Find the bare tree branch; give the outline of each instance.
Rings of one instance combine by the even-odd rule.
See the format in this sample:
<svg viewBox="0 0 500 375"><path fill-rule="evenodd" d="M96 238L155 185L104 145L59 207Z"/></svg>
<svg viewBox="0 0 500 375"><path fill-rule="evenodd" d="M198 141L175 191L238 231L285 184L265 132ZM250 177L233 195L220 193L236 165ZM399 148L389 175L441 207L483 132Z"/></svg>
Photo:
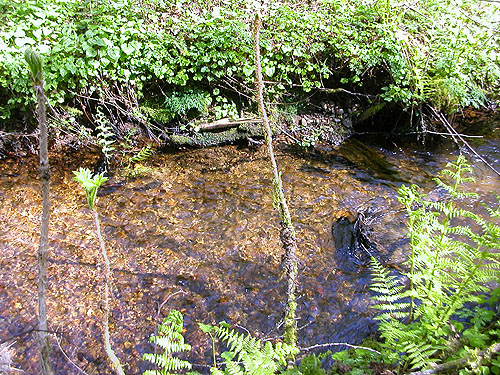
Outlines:
<svg viewBox="0 0 500 375"><path fill-rule="evenodd" d="M455 360L438 365L431 369L408 373L407 375L432 375L441 372L453 369L461 368L466 366L468 362L471 358L469 355L468 357ZM477 360L480 364L485 360L489 360L493 354L500 352L500 343L493 343L488 349L481 351L477 354Z"/></svg>
<svg viewBox="0 0 500 375"><path fill-rule="evenodd" d="M346 346L355 349L360 349L375 353L380 355L381 353L373 349L361 346L358 346L346 343L326 343L324 344L319 344L304 348L300 348L300 350L306 352L314 349L327 347L334 346Z"/></svg>

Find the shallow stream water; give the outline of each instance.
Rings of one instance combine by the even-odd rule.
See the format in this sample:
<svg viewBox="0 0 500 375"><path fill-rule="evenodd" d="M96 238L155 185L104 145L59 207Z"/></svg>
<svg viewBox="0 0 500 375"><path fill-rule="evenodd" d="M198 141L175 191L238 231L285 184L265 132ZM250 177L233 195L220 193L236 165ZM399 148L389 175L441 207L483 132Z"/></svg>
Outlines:
<svg viewBox="0 0 500 375"><path fill-rule="evenodd" d="M208 363L210 340L197 328L196 323L225 321L243 327L259 338L279 337L285 287L280 268L282 256L278 231L278 216L272 205L270 170L264 147L254 149L226 146L156 155L145 164L153 169L140 177L128 179L116 173L102 190L97 204L114 274L111 332L113 346L129 374L140 374L146 367L140 358L144 352L152 350L146 339L170 309L179 309L185 316L187 341L193 345L192 360L197 363ZM416 183L428 189L434 186L430 179L458 154L454 144L441 145L431 152L410 148L389 150L350 140L340 147L323 149L305 154L287 146L278 147L277 156L297 233L299 254L298 303L299 346L303 347L329 342L357 343L375 330L369 295L369 270L350 257L337 254L331 226L339 218L364 214L369 216L379 258L389 267L397 269L404 259L408 244L405 238L405 215L397 199L397 188L403 184ZM54 341L54 363L57 374L78 374L78 370L68 359L90 374L109 374L102 346L99 255L91 219L83 192L73 179L72 171L81 166L92 168L97 156L80 152L53 153L52 158L50 253L48 305L50 328L58 339ZM37 374L37 349L33 339L36 315L38 229L41 208L36 158L0 161L0 250L0 340L15 341L16 364L28 374ZM470 154L476 180L470 187L487 203L495 202L491 191L500 191L500 178ZM493 136L475 143L476 149L493 165L500 166L500 138L498 131Z"/></svg>

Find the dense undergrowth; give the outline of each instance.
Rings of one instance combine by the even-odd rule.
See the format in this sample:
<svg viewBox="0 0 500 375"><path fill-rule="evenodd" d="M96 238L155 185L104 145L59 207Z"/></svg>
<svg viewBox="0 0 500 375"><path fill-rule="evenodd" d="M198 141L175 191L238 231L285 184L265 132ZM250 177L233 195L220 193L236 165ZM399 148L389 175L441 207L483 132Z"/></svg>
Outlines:
<svg viewBox="0 0 500 375"><path fill-rule="evenodd" d="M156 135L173 119L186 119L201 115L213 119L237 116L243 112L257 112L253 100L253 71L252 46L247 5L244 1L234 0L214 2L197 1L76 0L0 0L0 128L10 130L14 119L23 119L22 113L31 111L35 98L30 88L22 53L28 46L38 49L46 61L45 72L47 97L60 116L58 126L87 138L89 130L73 122L87 123L91 134L95 127L97 108L109 118L114 134L124 137L131 130L122 126L125 120L148 127ZM391 102L412 113L417 113L421 102L450 113L466 105L481 106L498 91L500 80L498 30L498 3L463 0L448 2L429 0L405 4L394 0L373 1L318 0L307 2L271 2L265 16L261 43L263 72L269 100L289 112L297 111L297 103L317 92L343 95L367 105L380 102Z"/></svg>

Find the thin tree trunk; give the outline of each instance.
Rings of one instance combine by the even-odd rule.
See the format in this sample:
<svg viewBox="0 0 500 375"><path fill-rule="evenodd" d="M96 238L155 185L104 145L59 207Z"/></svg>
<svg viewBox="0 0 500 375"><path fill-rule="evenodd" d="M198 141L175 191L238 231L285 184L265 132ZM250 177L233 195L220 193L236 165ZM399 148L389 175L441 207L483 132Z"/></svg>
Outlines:
<svg viewBox="0 0 500 375"><path fill-rule="evenodd" d="M38 338L42 371L43 375L50 375L54 374L49 358L51 350L47 332L48 332L46 300L47 280L47 264L48 242L50 207L50 198L49 194L50 188L50 169L48 157L48 134L46 122L46 117L45 96L43 90L43 81L35 83L35 90L37 95L38 105L38 115L40 135L40 172L42 201L43 199L39 249L38 256L38 297L39 327Z"/></svg>
<svg viewBox="0 0 500 375"><path fill-rule="evenodd" d="M284 193L280 174L274 154L272 143L272 132L264 103L264 88L261 63L260 46L259 42L262 23L260 9L257 8L253 24L254 51L256 74L257 96L259 111L262 118L265 133L265 137L273 172L273 202L280 212L281 220L281 230L280 237L285 255L283 264L286 272L287 278L286 306L284 316L284 342L290 345L297 346L296 321L296 305L295 297L297 270L297 259L296 255L297 249L295 234L290 214Z"/></svg>
<svg viewBox="0 0 500 375"><path fill-rule="evenodd" d="M101 233L99 216L97 212L94 208L91 212L92 212L94 223L102 257L104 262L105 269L104 270L104 314L103 323L105 347L106 353L114 368L118 375L125 375L124 371L118 358L112 348L110 343L109 322L110 308L109 304L110 294L110 285L112 280L112 276L109 258L108 257L104 241Z"/></svg>

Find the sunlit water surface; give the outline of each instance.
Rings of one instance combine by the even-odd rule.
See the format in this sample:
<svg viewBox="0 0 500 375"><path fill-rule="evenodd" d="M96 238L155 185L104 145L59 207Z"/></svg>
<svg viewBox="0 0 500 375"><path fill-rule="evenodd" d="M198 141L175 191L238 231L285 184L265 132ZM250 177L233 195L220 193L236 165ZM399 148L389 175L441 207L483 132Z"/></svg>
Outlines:
<svg viewBox="0 0 500 375"><path fill-rule="evenodd" d="M103 189L97 205L114 272L111 334L114 348L130 374L138 374L148 367L140 360L143 353L152 350L146 339L171 308L185 313L187 341L193 345L192 361L206 364L210 342L197 328L196 323L225 321L244 327L260 338L279 337L285 286L280 267L282 255L278 238L278 216L272 205L269 163L263 147L256 150L228 146L219 148L186 151L156 156L147 163L154 171L135 179L126 179L116 174ZM404 259L408 244L404 238L405 216L397 199L397 188L403 183L417 183L426 188L433 188L431 178L458 154L452 144L430 152L408 149L387 150L350 141L340 147L305 155L284 147L279 148L277 155L297 232L299 256L298 305L300 347L329 342L357 343L375 329L368 288L369 270L336 253L331 227L337 218L363 212L369 212L380 259L395 270ZM83 192L73 179L72 171L81 166L92 166L97 156L80 153L52 154L51 213L48 311L51 331L55 332L59 342L54 341L54 363L58 374L79 374L65 355L89 374L108 374L99 324L101 318L99 254ZM28 374L37 374L37 351L33 332L36 322L38 228L41 208L36 157L19 160L3 160L0 165L0 250L0 340L15 341L16 364ZM475 183L470 186L487 203L495 202L490 191L500 191L500 178L469 154L474 166ZM500 144L498 133L490 139L479 141L475 146L493 165L500 166Z"/></svg>

